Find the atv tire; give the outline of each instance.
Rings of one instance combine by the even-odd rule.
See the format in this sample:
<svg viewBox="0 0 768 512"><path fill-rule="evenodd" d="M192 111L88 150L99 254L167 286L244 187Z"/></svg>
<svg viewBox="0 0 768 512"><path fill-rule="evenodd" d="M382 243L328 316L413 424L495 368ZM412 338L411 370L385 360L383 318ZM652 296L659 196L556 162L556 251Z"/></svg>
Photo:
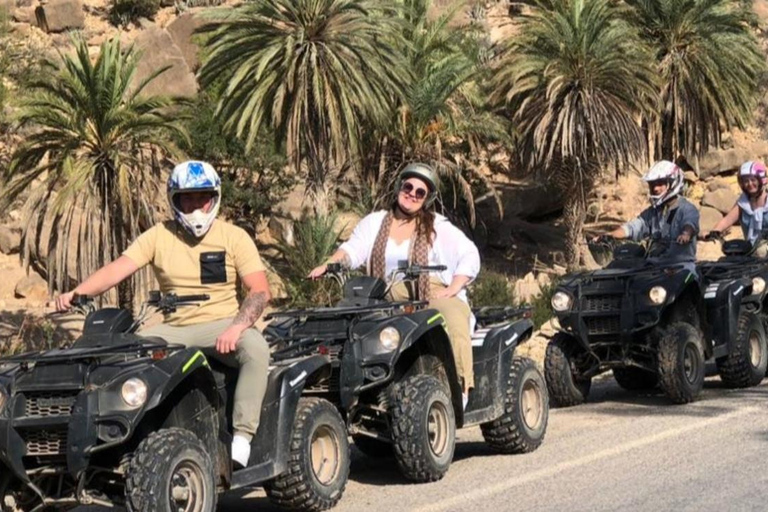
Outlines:
<svg viewBox="0 0 768 512"><path fill-rule="evenodd" d="M287 470L265 485L266 493L273 502L282 508L315 512L326 510L336 505L343 495L348 478L350 462L349 446L345 424L335 406L326 400L317 398L300 398L293 426Z"/></svg>
<svg viewBox="0 0 768 512"><path fill-rule="evenodd" d="M396 388L391 410L392 422L392 435L395 457L399 468L404 477L415 482L428 482L440 480L449 469L454 454L455 444L455 416L452 402L444 384L435 377L428 375L414 375L403 380Z"/></svg>
<svg viewBox="0 0 768 512"><path fill-rule="evenodd" d="M481 425L481 430L486 443L493 449L502 453L528 453L538 449L545 435L548 419L548 394L544 377L530 358L515 357L512 362L507 382L503 416L495 420Z"/></svg>
<svg viewBox="0 0 768 512"><path fill-rule="evenodd" d="M659 340L658 353L659 381L661 387L667 395L674 403L681 404L693 402L702 390L705 374L705 364L702 340L697 329L687 323L679 322L670 325L664 329Z"/></svg>
<svg viewBox="0 0 768 512"><path fill-rule="evenodd" d="M357 449L365 455L372 458L385 458L392 457L394 453L392 445L390 443L382 441L366 436L360 435L353 437L354 444Z"/></svg>
<svg viewBox="0 0 768 512"><path fill-rule="evenodd" d="M131 512L174 512L178 510L198 510L204 512L215 512L217 500L215 466L202 441L190 431L179 428L168 428L152 433L140 443L131 458L126 475L126 507Z"/></svg>
<svg viewBox="0 0 768 512"><path fill-rule="evenodd" d="M749 312L742 312L739 317L736 337L729 355L716 360L718 371L722 381L729 388L742 388L754 386L760 383L765 376L768 365L768 347L766 343L766 332L759 316Z"/></svg>
<svg viewBox="0 0 768 512"><path fill-rule="evenodd" d="M573 375L572 366L574 355L578 349L576 340L568 334L558 332L547 346L544 369L549 395L553 405L560 407L567 407L585 403L591 387L591 378L577 378Z"/></svg>
<svg viewBox="0 0 768 512"><path fill-rule="evenodd" d="M622 368L613 368L613 374L615 379L619 386L628 391L644 391L651 390L657 387L659 383L659 378L657 374L640 368L632 367L626 367Z"/></svg>

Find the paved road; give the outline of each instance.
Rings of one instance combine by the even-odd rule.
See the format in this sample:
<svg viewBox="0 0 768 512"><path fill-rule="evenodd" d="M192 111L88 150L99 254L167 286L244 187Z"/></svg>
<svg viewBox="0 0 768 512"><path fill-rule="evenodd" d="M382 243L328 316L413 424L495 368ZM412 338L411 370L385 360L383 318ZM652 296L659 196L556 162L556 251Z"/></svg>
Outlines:
<svg viewBox="0 0 768 512"><path fill-rule="evenodd" d="M685 406L671 406L662 395L639 396L621 390L611 379L595 384L589 405L551 411L548 433L542 448L530 455L498 456L486 449L478 428L460 431L454 462L447 476L440 483L411 485L400 479L393 461L375 461L354 451L351 476L345 495L333 512L456 511L610 511L617 510L768 511L768 380L759 387L736 391L721 389L719 379L708 379L701 400ZM230 512L277 511L258 490L247 495L232 493L224 497L218 510Z"/></svg>

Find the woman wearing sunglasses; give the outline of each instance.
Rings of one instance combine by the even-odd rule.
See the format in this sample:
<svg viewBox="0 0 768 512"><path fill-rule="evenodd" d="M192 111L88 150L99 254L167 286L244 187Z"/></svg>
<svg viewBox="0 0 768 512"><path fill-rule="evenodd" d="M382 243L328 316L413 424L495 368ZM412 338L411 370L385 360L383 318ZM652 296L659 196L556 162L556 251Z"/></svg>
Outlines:
<svg viewBox="0 0 768 512"><path fill-rule="evenodd" d="M462 232L442 215L436 214L433 207L437 192L437 178L433 169L424 163L411 163L404 168L399 177L397 197L390 208L369 214L359 222L348 241L341 245L326 263L312 270L308 277L316 279L327 271L327 263L342 263L353 269L365 264L368 274L387 280L403 259L415 265L446 265L445 271L421 275L417 284L419 300L429 300L430 306L443 314L450 337L459 376L462 380L465 404L470 389L474 387L470 330L471 312L467 300L465 287L477 276L480 269L480 260L477 248ZM417 295L403 283L391 289L392 300L414 299Z"/></svg>

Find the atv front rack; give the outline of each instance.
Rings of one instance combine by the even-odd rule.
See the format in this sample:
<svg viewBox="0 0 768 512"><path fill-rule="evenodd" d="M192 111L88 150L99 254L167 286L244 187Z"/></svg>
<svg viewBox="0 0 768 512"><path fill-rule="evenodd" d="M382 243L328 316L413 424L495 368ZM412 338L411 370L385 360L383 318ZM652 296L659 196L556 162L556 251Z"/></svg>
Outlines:
<svg viewBox="0 0 768 512"><path fill-rule="evenodd" d="M140 344L131 343L109 346L78 348L54 349L41 352L31 352L0 358L0 364L7 363L15 364L26 363L49 363L82 360L109 356L117 354L124 354L136 352L147 352L155 350L180 350L186 348L182 345L178 344L168 344L160 342L148 342Z"/></svg>

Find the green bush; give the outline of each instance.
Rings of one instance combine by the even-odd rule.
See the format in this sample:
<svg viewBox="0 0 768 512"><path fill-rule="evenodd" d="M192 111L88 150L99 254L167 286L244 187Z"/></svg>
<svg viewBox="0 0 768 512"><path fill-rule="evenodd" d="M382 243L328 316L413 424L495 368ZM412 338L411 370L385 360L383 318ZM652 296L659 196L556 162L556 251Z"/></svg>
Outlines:
<svg viewBox="0 0 768 512"><path fill-rule="evenodd" d="M286 307L315 307L331 305L341 298L341 290L337 283L330 279L320 279L313 281L306 278L309 272L315 267L325 262L336 250L340 242L341 228L336 227L337 216L333 214L326 216L314 216L305 213L302 218L294 223L294 245L280 243L278 247L283 261L276 266L284 282L288 296Z"/></svg>
<svg viewBox="0 0 768 512"><path fill-rule="evenodd" d="M153 19L160 8L160 0L113 0L109 14L109 19L112 24L116 26L125 26L131 23L135 23L141 18Z"/></svg>
<svg viewBox="0 0 768 512"><path fill-rule="evenodd" d="M553 312L551 308L551 299L557 287L557 282L555 281L549 285L541 287L541 293L531 302L532 310L532 320L534 324L534 328L538 329L553 316Z"/></svg>
<svg viewBox="0 0 768 512"><path fill-rule="evenodd" d="M510 306L514 304L514 299L513 292L505 275L492 271L482 270L477 278L470 286L468 290L469 299L473 307L498 306Z"/></svg>

